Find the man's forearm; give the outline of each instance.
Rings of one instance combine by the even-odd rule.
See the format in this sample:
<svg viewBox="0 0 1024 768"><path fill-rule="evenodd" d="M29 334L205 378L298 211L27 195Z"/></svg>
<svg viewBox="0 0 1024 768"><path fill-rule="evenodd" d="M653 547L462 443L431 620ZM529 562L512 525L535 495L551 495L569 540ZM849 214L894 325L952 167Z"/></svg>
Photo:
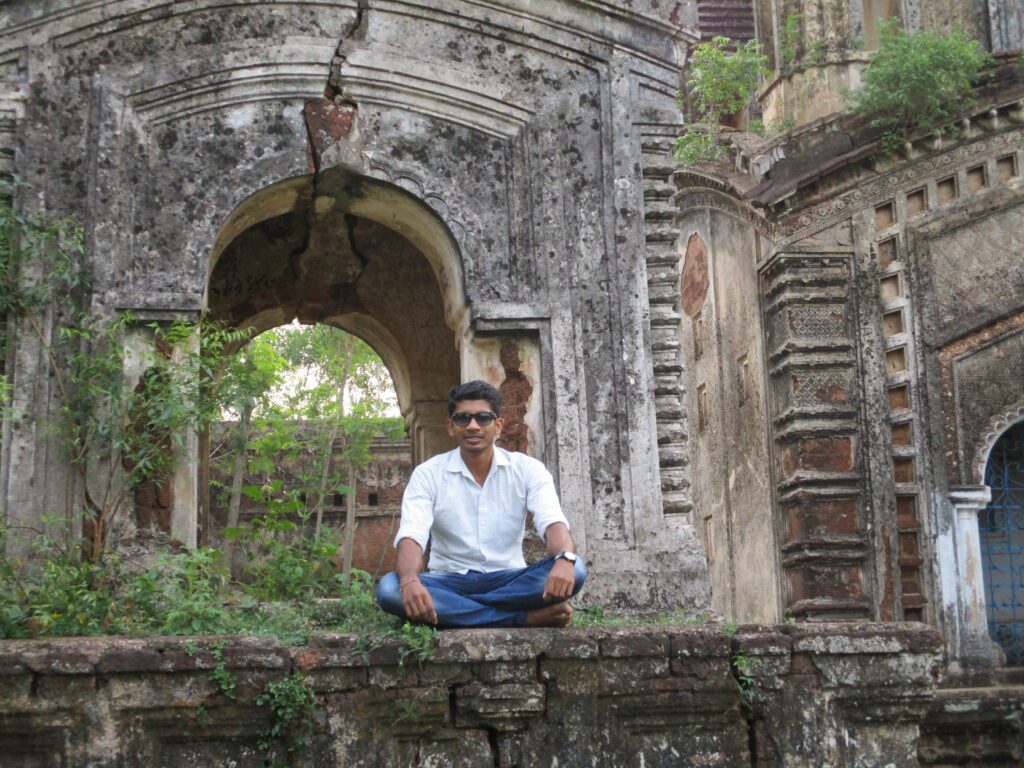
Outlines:
<svg viewBox="0 0 1024 768"><path fill-rule="evenodd" d="M575 547L571 537L567 526L562 522L550 524L545 531L545 536L548 552L552 554L557 554L563 551L575 552Z"/></svg>
<svg viewBox="0 0 1024 768"><path fill-rule="evenodd" d="M417 579L422 567L423 551L419 544L411 538L404 538L399 542L396 569L400 585L404 585L408 580Z"/></svg>

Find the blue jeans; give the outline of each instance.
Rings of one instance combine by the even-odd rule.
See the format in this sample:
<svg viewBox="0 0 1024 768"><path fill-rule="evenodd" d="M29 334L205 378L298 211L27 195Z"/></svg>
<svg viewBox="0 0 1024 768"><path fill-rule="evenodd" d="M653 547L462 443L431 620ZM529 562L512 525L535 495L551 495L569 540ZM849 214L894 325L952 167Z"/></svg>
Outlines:
<svg viewBox="0 0 1024 768"><path fill-rule="evenodd" d="M525 568L503 570L487 573L469 571L465 574L453 573L420 573L419 578L430 594L437 615L439 628L474 627L512 627L525 625L527 611L544 607L552 603L542 600L543 589L554 562L554 557L548 557ZM377 589L377 600L380 607L388 613L406 619L397 573L391 571L382 578ZM582 559L578 558L575 565L574 597L586 581L587 571Z"/></svg>

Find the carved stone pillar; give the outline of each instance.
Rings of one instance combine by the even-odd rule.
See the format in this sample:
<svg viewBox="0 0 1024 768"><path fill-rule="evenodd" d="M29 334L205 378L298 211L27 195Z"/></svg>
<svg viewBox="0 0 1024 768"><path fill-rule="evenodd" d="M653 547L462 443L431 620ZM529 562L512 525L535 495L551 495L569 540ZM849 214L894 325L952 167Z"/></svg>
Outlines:
<svg viewBox="0 0 1024 768"><path fill-rule="evenodd" d="M446 401L417 401L407 417L407 422L413 449L413 463L417 465L438 454L451 450L453 443L447 432L446 422L448 417Z"/></svg>
<svg viewBox="0 0 1024 768"><path fill-rule="evenodd" d="M986 486L953 487L950 491L949 498L955 512L958 618L960 625L955 648L956 659L950 670L972 677L983 676L1002 663L1002 652L989 636L987 623L986 602L978 516L991 500L991 490Z"/></svg>
<svg viewBox="0 0 1024 768"><path fill-rule="evenodd" d="M773 440L780 558L783 572L783 608L787 614L805 620L872 618L873 585L869 572L871 543L863 490L865 478L860 441L865 431L858 407L858 363L850 256L837 253L777 253L760 266L765 319Z"/></svg>

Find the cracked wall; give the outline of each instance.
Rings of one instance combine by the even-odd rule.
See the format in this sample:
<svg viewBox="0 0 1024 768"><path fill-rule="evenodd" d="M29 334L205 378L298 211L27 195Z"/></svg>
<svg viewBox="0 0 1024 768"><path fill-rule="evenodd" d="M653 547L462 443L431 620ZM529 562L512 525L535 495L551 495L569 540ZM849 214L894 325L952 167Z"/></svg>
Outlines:
<svg viewBox="0 0 1024 768"><path fill-rule="evenodd" d="M659 244L656 218L644 219L649 172L663 173L650 151L679 130L675 103L681 40L692 40L693 8L681 15L652 0L627 5L507 0L485 4L338 0L240 5L201 0L172 4L118 1L112 4L15 2L4 5L0 55L17 173L33 187L17 200L25 213L77 214L87 231L97 312L133 311L145 321L166 322L214 307L240 322L269 326L291 316L335 320L375 346L407 392L411 445L417 459L444 449L442 387L485 367L490 344L516 343L523 350L521 370L497 362L495 380L525 412L515 443L543 458L555 477L578 543L591 568L590 598L638 607L707 605L707 577L686 494L684 435L662 444L667 425L652 367L652 329L646 308L648 252ZM17 349L9 371L26 418L8 428L1 480L7 509L30 520L65 506L66 489L44 424L58 406L42 372L38 346L16 326L8 331ZM388 293L387 280L406 289Z"/></svg>

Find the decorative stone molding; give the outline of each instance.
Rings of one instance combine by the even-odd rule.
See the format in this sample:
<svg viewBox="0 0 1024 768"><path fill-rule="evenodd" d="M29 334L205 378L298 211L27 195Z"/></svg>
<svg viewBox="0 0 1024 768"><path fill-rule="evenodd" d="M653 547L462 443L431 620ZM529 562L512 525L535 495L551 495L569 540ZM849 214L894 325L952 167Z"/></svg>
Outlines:
<svg viewBox="0 0 1024 768"><path fill-rule="evenodd" d="M1024 420L1024 398L1014 405L997 415L991 420L989 428L981 439L977 442L974 453L975 461L971 470L972 479L980 484L984 484L986 466L991 452L999 438L1011 427L1017 423Z"/></svg>
<svg viewBox="0 0 1024 768"><path fill-rule="evenodd" d="M983 484L985 464L992 446L999 435L988 443L992 433L1004 419L1017 412L1019 403L995 417L986 434L979 442L985 453L975 455L975 460L970 467L962 467L964 450L957 416L955 366L957 359L973 350L998 338L1024 328L1024 309L1012 315L971 333L950 343L938 351L939 372L942 396L945 401L944 416L944 431L946 458L951 477L958 478L962 481Z"/></svg>

